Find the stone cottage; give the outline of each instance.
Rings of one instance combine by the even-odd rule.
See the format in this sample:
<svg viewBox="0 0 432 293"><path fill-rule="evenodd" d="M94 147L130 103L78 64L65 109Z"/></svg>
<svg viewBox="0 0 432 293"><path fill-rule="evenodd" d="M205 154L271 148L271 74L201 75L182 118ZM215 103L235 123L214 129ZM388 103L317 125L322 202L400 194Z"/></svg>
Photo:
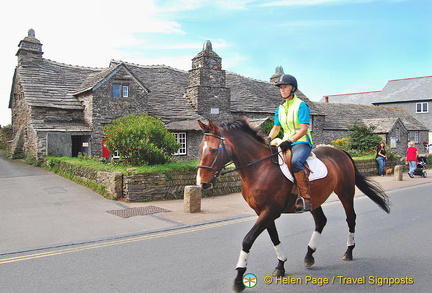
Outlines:
<svg viewBox="0 0 432 293"><path fill-rule="evenodd" d="M327 144L336 139L342 138L348 136L348 127L358 123L375 127L374 133L382 137L382 139L391 149L395 153L404 156L407 146L407 142L411 140L420 141L427 139L428 135L428 128L410 115L406 110L399 108L365 105L347 104L319 103L314 104L324 116L320 137L322 143ZM425 152L421 147L418 151Z"/></svg>
<svg viewBox="0 0 432 293"><path fill-rule="evenodd" d="M10 146L10 151L41 159L46 155L65 156L75 156L79 153L97 156L107 155L104 146L104 127L115 119L134 113L138 114L145 113L161 120L182 145L176 155L184 159L196 158L198 154L198 146L202 136L197 120L212 120L218 122L243 117L259 123L273 117L274 110L281 101L278 89L272 82L264 82L222 70L222 59L214 52L210 41L205 42L202 50L192 60L192 68L187 72L167 66L147 66L112 60L107 68L92 68L69 65L43 58L42 44L35 36L35 32L31 29L26 37L19 42L17 54L18 62L14 74L9 106L12 111L12 124L14 136ZM296 94L314 108L312 104L299 90Z"/></svg>
<svg viewBox="0 0 432 293"><path fill-rule="evenodd" d="M410 129L411 134L409 140L413 140L416 144L416 147L423 151L423 142L430 142L432 139L432 114L429 110L429 104L432 100L432 76L417 77L389 80L382 90L365 92L334 95L329 95L322 98L321 101L336 104L348 104L371 105L405 109L405 111L423 125L426 126L429 131L428 137L420 136L416 136L416 131L423 131L419 129ZM432 148L428 148L430 152Z"/></svg>
<svg viewBox="0 0 432 293"><path fill-rule="evenodd" d="M185 71L162 65L150 66L112 60L107 68L93 68L69 65L43 58L42 44L35 36L35 32L31 29L26 37L19 42L17 54L18 63L14 73L9 104L12 114L13 139L10 143L9 150L13 153L19 153L40 159L47 155L64 156L76 156L80 153L95 156L111 156L104 145L104 127L115 119L131 114L145 113L151 116L160 118L169 131L173 133L181 146L175 155L184 160L196 159L198 155L198 147L203 136L196 120L228 121L244 117L257 126L268 120L272 120L277 105L283 102L274 83L283 72L282 67L277 67L269 82L248 78L222 69L222 59L213 49L210 41L205 42L202 49L192 60L191 70ZM334 139L346 135L348 125L352 125L359 119L366 123L376 124L385 128L380 130L390 144L397 128L403 137L406 129L415 136L417 130L419 139L423 139L423 130L421 123L411 121L406 112L402 115L396 108L387 108L385 117L376 114L370 107L360 108L355 106L346 108L322 103L312 103L299 89L295 94L309 105L312 117L310 126L315 144L328 144ZM366 119L387 118L392 119L390 123Z"/></svg>

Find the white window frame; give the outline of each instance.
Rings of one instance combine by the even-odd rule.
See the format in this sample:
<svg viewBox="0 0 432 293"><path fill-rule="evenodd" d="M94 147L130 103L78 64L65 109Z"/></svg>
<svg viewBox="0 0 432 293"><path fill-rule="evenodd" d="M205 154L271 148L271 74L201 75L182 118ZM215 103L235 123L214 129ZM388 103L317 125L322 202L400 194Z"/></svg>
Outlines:
<svg viewBox="0 0 432 293"><path fill-rule="evenodd" d="M129 85L126 84L126 85L119 83L113 83L112 86L112 97L116 98L128 98L129 96ZM118 87L119 95L118 97L115 96L114 93L114 88L115 86Z"/></svg>
<svg viewBox="0 0 432 293"><path fill-rule="evenodd" d="M416 103L416 113L428 113L428 102L422 102L420 103Z"/></svg>
<svg viewBox="0 0 432 293"><path fill-rule="evenodd" d="M419 131L414 131L414 141L415 143L419 143Z"/></svg>
<svg viewBox="0 0 432 293"><path fill-rule="evenodd" d="M123 97L127 98L129 95L129 86L127 85L122 85L122 97Z"/></svg>
<svg viewBox="0 0 432 293"><path fill-rule="evenodd" d="M180 148L174 154L174 155L179 156L183 156L187 155L187 133L185 132L174 132L175 137L177 142L181 144Z"/></svg>

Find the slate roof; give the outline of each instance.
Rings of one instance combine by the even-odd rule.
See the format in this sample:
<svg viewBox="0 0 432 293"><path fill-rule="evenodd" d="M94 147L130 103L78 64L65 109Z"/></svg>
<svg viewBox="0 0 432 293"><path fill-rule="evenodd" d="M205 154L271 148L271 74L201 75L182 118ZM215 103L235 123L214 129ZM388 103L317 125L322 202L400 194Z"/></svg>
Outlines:
<svg viewBox="0 0 432 293"><path fill-rule="evenodd" d="M262 81L245 77L234 73L228 72L226 75L226 86L230 88L231 94L231 112L238 112L263 113L274 113L278 105L284 102L280 95L278 87L275 86L274 83ZM312 102L299 90L295 94L302 100L307 103L311 110L311 114L317 114L318 110Z"/></svg>
<svg viewBox="0 0 432 293"><path fill-rule="evenodd" d="M388 82L381 92L378 97L374 102L374 104L388 103L393 102L404 102L415 101L432 100L432 76L425 76L423 77L418 77L401 79L389 80Z"/></svg>
<svg viewBox="0 0 432 293"><path fill-rule="evenodd" d="M353 93L323 96L320 102L325 102L327 96L329 103L337 103L366 105L370 105L372 104L377 105L389 103L394 103L416 101L432 100L432 76L425 76L419 77L401 79L389 80L385 86L381 91L374 91Z"/></svg>
<svg viewBox="0 0 432 293"><path fill-rule="evenodd" d="M380 93L380 91L368 91L370 92L349 93L345 94L329 95L323 97L319 102L325 102L327 96L329 104L330 103L334 103L341 104L339 103L349 104L370 105L375 101L377 101Z"/></svg>
<svg viewBox="0 0 432 293"><path fill-rule="evenodd" d="M101 71L101 69L75 66L60 63L43 58L43 62L39 62L27 63L16 68L15 76L19 76L25 95L27 101L30 106L53 107L63 109L83 109L82 104L73 95L85 79L90 75Z"/></svg>
<svg viewBox="0 0 432 293"><path fill-rule="evenodd" d="M324 129L329 130L346 130L348 125L353 125L355 121L362 122L371 122L375 125L379 122L383 123L382 128L384 129L393 122L396 117L400 118L407 130L422 130L429 131L426 127L417 120L411 116L408 112L401 108L366 105L344 104L340 104L336 107L330 103L314 103L325 116ZM368 119L383 119L378 121L370 120Z"/></svg>
<svg viewBox="0 0 432 293"><path fill-rule="evenodd" d="M76 95L95 88L106 80L122 66L126 68L148 92L148 114L155 117L159 117L165 123L178 130L196 129L196 121L204 118L195 112L189 100L184 97L189 83L189 72L162 65L148 66L113 60L112 59L108 68L93 68L69 65L42 58L42 62L34 62L17 67L15 76L19 76L29 105L34 106L82 110L83 106ZM278 88L273 83L253 79L233 73L226 72L226 87L230 89L231 97L231 111L235 113L249 113L268 114L271 118L277 106L284 101L280 96ZM320 110L300 91L296 91L297 96L307 103L311 109L311 114L317 114ZM54 129L55 127L46 126L50 129ZM184 123L190 120L194 123ZM185 124L174 123L181 121Z"/></svg>

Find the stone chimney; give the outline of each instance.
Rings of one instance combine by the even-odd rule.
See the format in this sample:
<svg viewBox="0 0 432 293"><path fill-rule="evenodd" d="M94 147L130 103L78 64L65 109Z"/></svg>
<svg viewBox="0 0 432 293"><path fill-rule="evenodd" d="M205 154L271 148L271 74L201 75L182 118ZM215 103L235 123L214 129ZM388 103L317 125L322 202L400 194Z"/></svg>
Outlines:
<svg viewBox="0 0 432 293"><path fill-rule="evenodd" d="M280 76L284 74L284 70L283 70L282 66L277 66L275 70L275 74L272 75L270 79L270 82L277 83L279 79Z"/></svg>
<svg viewBox="0 0 432 293"><path fill-rule="evenodd" d="M192 68L189 72L189 85L186 91L186 97L190 102L197 113L208 119L219 121L231 118L230 105L230 91L226 86L226 72L222 68L222 60L213 50L211 41L206 41L203 46L203 50L192 59Z"/></svg>
<svg viewBox="0 0 432 293"><path fill-rule="evenodd" d="M16 54L18 58L18 63L19 65L23 63L24 62L37 62L42 60L42 56L43 54L42 49L42 45L39 40L35 38L35 31L31 28L28 32L28 36L21 40L19 44L18 45L19 48Z"/></svg>

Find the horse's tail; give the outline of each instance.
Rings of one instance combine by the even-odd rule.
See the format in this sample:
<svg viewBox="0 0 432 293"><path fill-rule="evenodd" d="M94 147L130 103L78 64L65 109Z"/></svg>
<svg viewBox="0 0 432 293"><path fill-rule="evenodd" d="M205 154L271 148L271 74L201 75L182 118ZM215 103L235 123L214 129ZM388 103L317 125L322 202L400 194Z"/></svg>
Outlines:
<svg viewBox="0 0 432 293"><path fill-rule="evenodd" d="M355 171L355 183L358 188L366 195L386 212L390 214L389 199L383 188L375 181L367 178L367 177L360 173L356 166L354 161L350 155L346 152L345 152L351 160L353 164Z"/></svg>

